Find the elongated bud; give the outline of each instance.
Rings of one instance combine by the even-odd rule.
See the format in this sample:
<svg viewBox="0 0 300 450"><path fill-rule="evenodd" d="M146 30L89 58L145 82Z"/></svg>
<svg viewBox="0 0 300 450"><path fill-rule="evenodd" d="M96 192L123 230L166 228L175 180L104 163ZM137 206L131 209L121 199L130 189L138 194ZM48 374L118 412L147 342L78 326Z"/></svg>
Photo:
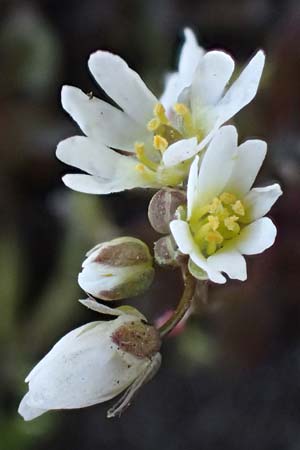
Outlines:
<svg viewBox="0 0 300 450"><path fill-rule="evenodd" d="M98 245L87 254L87 258L82 265L83 270L78 277L79 285L88 293L99 299L106 300L117 300L138 295L144 292L150 285L153 279L154 274L154 270L152 266L152 259L147 245L140 240L130 237L122 237Z"/></svg>
<svg viewBox="0 0 300 450"><path fill-rule="evenodd" d="M152 198L150 202L148 210L148 214L149 220L153 228L159 233L164 234L170 233L169 224L175 217L175 213L177 208L181 205L186 203L186 195L184 191L169 188L165 188L158 191Z"/></svg>
<svg viewBox="0 0 300 450"><path fill-rule="evenodd" d="M177 267L179 266L183 256L178 250L177 246L172 236L168 235L169 236L164 236L154 243L154 253L155 261L161 266L168 266Z"/></svg>

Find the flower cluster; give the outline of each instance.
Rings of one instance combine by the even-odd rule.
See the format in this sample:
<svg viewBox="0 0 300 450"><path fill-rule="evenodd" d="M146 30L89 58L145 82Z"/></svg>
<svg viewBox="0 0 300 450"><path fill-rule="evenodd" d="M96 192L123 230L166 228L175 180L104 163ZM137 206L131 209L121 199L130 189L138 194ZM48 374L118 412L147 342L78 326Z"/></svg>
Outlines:
<svg viewBox="0 0 300 450"><path fill-rule="evenodd" d="M184 291L177 307L160 326L149 324L144 316L133 307L125 306L111 308L97 301L119 300L139 295L149 288L154 276L153 259L146 244L130 236L99 244L88 253L78 278L79 284L89 297L80 303L100 313L115 316L114 320L93 322L72 331L61 339L28 376L29 390L21 402L19 412L28 421L51 409L78 408L106 401L125 391L124 397L108 412L108 417L121 414L139 388L151 378L159 368L161 340L191 315L196 286L204 280L225 284L227 277L244 281L248 277L244 255L261 253L273 244L276 236L276 228L271 219L264 217L282 193L278 184L260 188L252 187L266 155L267 144L262 140L252 139L239 144L237 130L233 125L224 125L252 100L256 94L263 69L265 57L259 50L231 84L235 61L224 51L206 51L198 45L192 30L186 29L177 71L168 75L163 93L159 99L150 91L139 76L120 57L105 51L98 51L90 56L88 66L96 81L117 106L110 104L69 85L62 88L62 106L79 125L84 135L71 137L59 143L56 156L62 161L85 172L64 175L63 182L76 191L93 194L108 194L138 187L157 189L149 205L149 222L156 231L162 235L154 245L154 261L159 265L181 268L184 281Z"/></svg>

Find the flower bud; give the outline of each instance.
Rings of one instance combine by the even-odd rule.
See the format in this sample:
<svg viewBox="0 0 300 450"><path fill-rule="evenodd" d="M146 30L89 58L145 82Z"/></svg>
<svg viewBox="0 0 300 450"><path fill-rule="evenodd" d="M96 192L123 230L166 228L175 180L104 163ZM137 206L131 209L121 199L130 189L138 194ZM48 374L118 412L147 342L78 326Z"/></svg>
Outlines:
<svg viewBox="0 0 300 450"><path fill-rule="evenodd" d="M70 332L59 340L49 353L38 364L27 377L28 391L20 403L19 412L25 420L32 420L49 410L77 408L81 408L104 402L115 397L129 387L129 390L121 404L117 403L108 413L109 418L120 414L129 404L133 394L154 375L160 366L161 358L159 351L161 343L159 332L152 326L146 323L146 319L142 314L130 307L126 307L126 311L116 308L111 308L89 299L79 301L84 305L93 310L108 315L115 316L113 320L99 321L88 323Z"/></svg>
<svg viewBox="0 0 300 450"><path fill-rule="evenodd" d="M126 323L116 330L112 336L112 340L118 347L120 349L138 358L150 358L156 354L160 350L161 342L160 336L158 330L153 326L136 320L129 323Z"/></svg>
<svg viewBox="0 0 300 450"><path fill-rule="evenodd" d="M158 191L152 198L149 205L148 212L148 216L152 227L159 233L164 234L170 233L169 224L175 217L175 213L177 208L181 205L186 203L186 195L184 191L169 188L165 188Z"/></svg>
<svg viewBox="0 0 300 450"><path fill-rule="evenodd" d="M168 235L160 238L159 240L155 242L154 247L154 252L155 260L159 266L171 266L176 267L180 265L180 259L182 259L182 254L178 251L177 246L172 236Z"/></svg>
<svg viewBox="0 0 300 450"><path fill-rule="evenodd" d="M106 300L117 300L138 295L144 292L150 285L153 279L154 274L154 270L152 266L152 258L146 244L139 240L131 237L122 237L100 244L87 253L87 257L82 265L83 271L78 275L78 280L80 287L90 294L99 299Z"/></svg>

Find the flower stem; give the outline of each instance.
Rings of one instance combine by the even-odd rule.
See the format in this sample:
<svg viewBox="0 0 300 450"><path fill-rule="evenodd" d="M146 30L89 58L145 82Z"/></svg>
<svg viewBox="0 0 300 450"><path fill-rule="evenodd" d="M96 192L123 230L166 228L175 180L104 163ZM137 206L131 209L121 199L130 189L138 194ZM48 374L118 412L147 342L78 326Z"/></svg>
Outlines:
<svg viewBox="0 0 300 450"><path fill-rule="evenodd" d="M170 333L181 320L184 316L187 311L190 307L192 303L193 297L195 293L196 287L196 280L189 272L185 265L182 269L184 284L184 290L181 298L178 304L176 309L173 314L158 330L162 339L164 337L169 333Z"/></svg>

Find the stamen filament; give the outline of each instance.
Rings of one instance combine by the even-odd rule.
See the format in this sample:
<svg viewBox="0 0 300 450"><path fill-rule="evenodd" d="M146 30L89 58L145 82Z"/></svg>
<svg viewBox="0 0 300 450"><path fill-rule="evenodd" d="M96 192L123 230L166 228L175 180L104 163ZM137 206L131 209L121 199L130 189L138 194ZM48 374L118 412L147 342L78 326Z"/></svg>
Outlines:
<svg viewBox="0 0 300 450"><path fill-rule="evenodd" d="M176 113L180 116L182 117L184 125L185 130L187 135L195 135L195 130L193 124L192 115L187 106L182 103L176 103L173 108Z"/></svg>
<svg viewBox="0 0 300 450"><path fill-rule="evenodd" d="M154 148L162 152L166 150L168 146L168 142L165 138L158 134L154 136L153 140L153 144Z"/></svg>
<svg viewBox="0 0 300 450"><path fill-rule="evenodd" d="M169 123L169 121L166 115L165 109L163 105L161 103L157 103L154 108L154 114L159 120L161 124L165 124L168 125Z"/></svg>
<svg viewBox="0 0 300 450"><path fill-rule="evenodd" d="M156 117L152 119L148 122L147 127L147 129L150 131L154 131L158 129L160 125L160 120Z"/></svg>
<svg viewBox="0 0 300 450"><path fill-rule="evenodd" d="M135 149L137 157L142 164L155 171L157 170L159 164L151 160L146 156L144 144L142 143L135 143Z"/></svg>

